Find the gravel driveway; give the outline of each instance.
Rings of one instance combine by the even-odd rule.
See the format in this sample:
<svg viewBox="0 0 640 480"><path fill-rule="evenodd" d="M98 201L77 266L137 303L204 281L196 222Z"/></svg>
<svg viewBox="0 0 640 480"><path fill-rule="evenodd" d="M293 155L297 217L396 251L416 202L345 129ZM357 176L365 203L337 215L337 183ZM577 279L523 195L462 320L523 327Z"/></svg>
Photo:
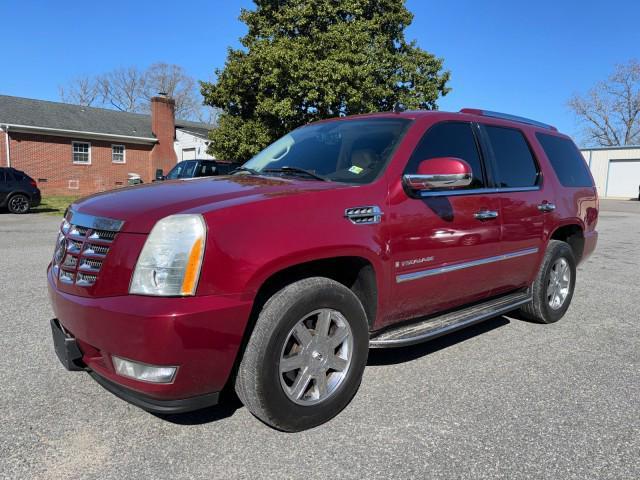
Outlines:
<svg viewBox="0 0 640 480"><path fill-rule="evenodd" d="M0 477L13 479L234 478L378 478L633 479L640 478L640 232L640 202L604 202L599 225L600 243L594 256L579 268L577 289L572 306L563 320L553 325L538 325L503 316L421 346L387 351L372 351L359 394L344 412L326 425L300 434L285 434L269 429L235 403L168 419L154 416L113 397L84 373L66 372L53 353L48 321L52 315L47 298L45 268L52 254L59 219L40 215L15 216L0 213L0 299L3 333L0 337Z"/></svg>

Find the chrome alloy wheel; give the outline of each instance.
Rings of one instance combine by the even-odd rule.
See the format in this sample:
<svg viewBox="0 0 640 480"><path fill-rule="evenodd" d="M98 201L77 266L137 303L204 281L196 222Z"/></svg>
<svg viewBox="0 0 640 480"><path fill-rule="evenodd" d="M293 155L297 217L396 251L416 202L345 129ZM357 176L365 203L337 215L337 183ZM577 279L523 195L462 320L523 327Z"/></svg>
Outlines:
<svg viewBox="0 0 640 480"><path fill-rule="evenodd" d="M349 324L340 312L329 308L323 308L310 313L296 323L287 336L280 356L279 371L281 385L288 398L296 404L307 406L323 402L338 390L348 373L353 353L353 336Z"/></svg>
<svg viewBox="0 0 640 480"><path fill-rule="evenodd" d="M548 286L547 287L547 294L548 304L552 309L557 310L563 306L570 290L571 278L571 270L567 261L564 257L561 257L556 260L552 266L550 273Z"/></svg>

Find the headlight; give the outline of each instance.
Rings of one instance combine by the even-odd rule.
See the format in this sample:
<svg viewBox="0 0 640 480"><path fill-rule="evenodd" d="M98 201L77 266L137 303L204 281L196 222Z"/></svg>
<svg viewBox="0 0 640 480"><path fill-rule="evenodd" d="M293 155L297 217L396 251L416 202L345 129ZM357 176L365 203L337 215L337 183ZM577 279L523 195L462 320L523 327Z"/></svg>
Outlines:
<svg viewBox="0 0 640 480"><path fill-rule="evenodd" d="M206 228L204 220L201 215L193 214L181 214L167 217L160 220L156 223L146 241L136 265L130 288L130 293L135 294L164 296L183 296L194 295L196 290L205 246L206 234Z"/></svg>

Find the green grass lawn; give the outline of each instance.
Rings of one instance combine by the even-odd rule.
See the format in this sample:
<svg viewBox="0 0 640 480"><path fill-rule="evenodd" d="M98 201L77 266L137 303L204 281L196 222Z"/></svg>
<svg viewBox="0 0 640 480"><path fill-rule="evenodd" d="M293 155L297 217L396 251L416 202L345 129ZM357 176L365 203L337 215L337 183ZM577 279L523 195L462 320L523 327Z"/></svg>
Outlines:
<svg viewBox="0 0 640 480"><path fill-rule="evenodd" d="M43 196L41 203L38 207L36 207L31 210L34 213L42 213L55 216L62 216L67 207L80 196Z"/></svg>

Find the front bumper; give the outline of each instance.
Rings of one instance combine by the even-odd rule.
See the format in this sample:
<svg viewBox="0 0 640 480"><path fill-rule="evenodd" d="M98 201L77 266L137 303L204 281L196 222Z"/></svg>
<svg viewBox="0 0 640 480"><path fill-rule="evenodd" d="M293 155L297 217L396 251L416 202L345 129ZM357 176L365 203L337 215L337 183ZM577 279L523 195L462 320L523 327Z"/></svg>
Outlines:
<svg viewBox="0 0 640 480"><path fill-rule="evenodd" d="M147 411L162 414L171 414L187 412L203 408L217 404L219 396L218 392L177 400L162 400L145 395L113 382L91 370L83 364L82 359L83 355L75 338L63 330L57 319L51 319L51 327L55 351L60 361L67 370L72 371L85 370L103 387L115 395Z"/></svg>
<svg viewBox="0 0 640 480"><path fill-rule="evenodd" d="M103 387L122 398L147 410L162 413L174 413L197 409L217 402L218 394L227 383L238 353L251 309L251 302L234 296L215 296L180 298L165 298L128 295L124 296L99 298L82 297L61 292L55 286L49 270L48 283L50 300L58 322L64 329L64 334L77 344L81 357L72 360L70 364L87 370ZM115 374L111 355L153 365L173 365L179 368L172 383L154 383L137 380Z"/></svg>

